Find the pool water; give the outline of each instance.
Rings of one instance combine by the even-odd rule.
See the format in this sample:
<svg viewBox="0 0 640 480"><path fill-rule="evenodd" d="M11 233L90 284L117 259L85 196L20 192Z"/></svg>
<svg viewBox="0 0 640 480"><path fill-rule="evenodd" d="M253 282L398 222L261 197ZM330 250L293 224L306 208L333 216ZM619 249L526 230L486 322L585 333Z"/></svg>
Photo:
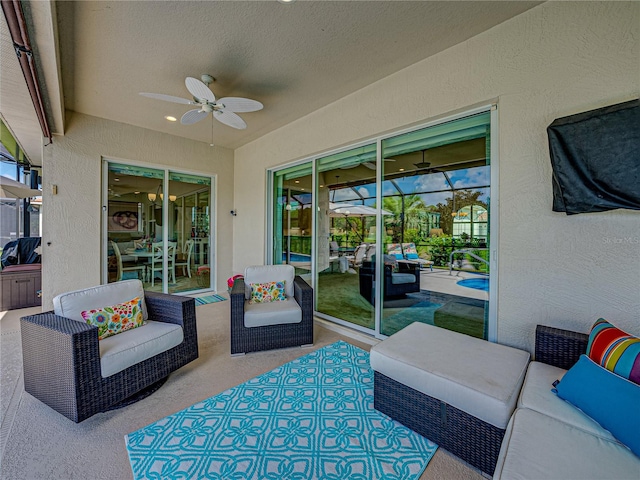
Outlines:
<svg viewBox="0 0 640 480"><path fill-rule="evenodd" d="M310 262L311 258L310 255L301 254L297 253L290 253L290 261L295 262ZM286 253L283 253L283 262L286 262Z"/></svg>
<svg viewBox="0 0 640 480"><path fill-rule="evenodd" d="M471 288L485 291L489 291L489 277L483 277L481 278L473 278L461 280L456 283L463 287Z"/></svg>

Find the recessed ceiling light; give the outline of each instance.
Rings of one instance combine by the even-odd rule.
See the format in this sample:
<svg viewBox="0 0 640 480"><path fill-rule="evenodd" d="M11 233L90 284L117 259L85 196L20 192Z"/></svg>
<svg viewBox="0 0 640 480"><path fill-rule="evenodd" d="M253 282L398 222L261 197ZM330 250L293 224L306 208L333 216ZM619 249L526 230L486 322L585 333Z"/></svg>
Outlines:
<svg viewBox="0 0 640 480"><path fill-rule="evenodd" d="M136 194L136 195L140 194L140 191L135 191L134 194Z"/></svg>
<svg viewBox="0 0 640 480"><path fill-rule="evenodd" d="M121 180L118 178L113 178L115 179L113 180L117 182Z"/></svg>
<svg viewBox="0 0 640 480"><path fill-rule="evenodd" d="M298 184L301 182L299 180L295 180L295 183Z"/></svg>
<svg viewBox="0 0 640 480"><path fill-rule="evenodd" d="M296 0L278 0L279 3L287 4L292 3Z"/></svg>
<svg viewBox="0 0 640 480"><path fill-rule="evenodd" d="M170 116L165 116L164 118L169 121L171 122L175 122L177 121L176 117Z"/></svg>
<svg viewBox="0 0 640 480"><path fill-rule="evenodd" d="M402 172L406 169L403 168L399 168L399 171Z"/></svg>

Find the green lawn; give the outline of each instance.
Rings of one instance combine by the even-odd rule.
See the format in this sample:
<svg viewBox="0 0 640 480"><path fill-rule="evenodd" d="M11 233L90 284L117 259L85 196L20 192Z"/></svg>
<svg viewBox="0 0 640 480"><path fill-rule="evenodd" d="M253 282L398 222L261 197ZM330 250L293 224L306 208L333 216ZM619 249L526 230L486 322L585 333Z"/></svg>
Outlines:
<svg viewBox="0 0 640 480"><path fill-rule="evenodd" d="M359 278L357 274L343 273L330 273L328 272L319 274L318 285L318 297L316 307L317 311L355 324L369 328L374 328L374 313L373 306L359 294Z"/></svg>
<svg viewBox="0 0 640 480"><path fill-rule="evenodd" d="M410 295L410 299L386 301L383 315L382 334L391 335L405 326L415 321L436 325L480 338L486 338L484 313L485 309L473 300L449 295L444 296L440 294L436 304L428 297L423 300L414 300L418 295ZM319 276L317 288L317 300L316 311L361 326L374 329L374 308L359 292L359 274L323 272Z"/></svg>

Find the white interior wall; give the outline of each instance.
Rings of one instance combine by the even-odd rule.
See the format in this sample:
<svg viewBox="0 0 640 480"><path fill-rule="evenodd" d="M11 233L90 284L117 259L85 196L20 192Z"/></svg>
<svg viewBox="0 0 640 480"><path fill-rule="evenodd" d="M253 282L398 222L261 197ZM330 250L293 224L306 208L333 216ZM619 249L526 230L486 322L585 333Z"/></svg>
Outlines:
<svg viewBox="0 0 640 480"><path fill-rule="evenodd" d="M640 335L640 212L624 210L570 216L552 212L552 186L546 127L556 118L636 98L640 93L640 2L547 2L478 36L394 74L277 131L235 150L234 205L239 211L234 223L233 272L240 272L249 264L262 264L265 259L265 169L376 135L495 101L499 104L499 181L500 225L498 310L498 341L529 349L533 348L535 324L539 323L584 331L601 315L623 328Z"/></svg>
<svg viewBox="0 0 640 480"><path fill-rule="evenodd" d="M90 116L68 112L69 119L64 137L54 137L53 144L44 148L43 201L43 310L52 309L52 298L60 293L101 284L101 170L103 157L115 160L145 162L162 167L166 166L190 172L217 176L217 189L215 193L217 229L217 287L223 290L231 271L232 219L230 212L233 202L233 151L219 147L211 147L207 144ZM57 195L52 195L52 185L57 185Z"/></svg>

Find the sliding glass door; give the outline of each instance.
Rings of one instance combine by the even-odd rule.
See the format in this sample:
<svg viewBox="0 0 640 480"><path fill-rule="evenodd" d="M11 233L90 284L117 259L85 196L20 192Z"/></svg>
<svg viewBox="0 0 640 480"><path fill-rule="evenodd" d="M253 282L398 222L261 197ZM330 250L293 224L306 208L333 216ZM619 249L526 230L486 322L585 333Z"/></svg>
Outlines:
<svg viewBox="0 0 640 480"><path fill-rule="evenodd" d="M212 183L210 177L186 174L169 170L169 191L174 193L169 195L170 216L168 225L171 238L175 245L175 257L170 251L168 258L169 262L168 266L172 281L169 285L169 293L185 292L202 289L214 289L212 282L215 277L212 273L215 263L213 256L215 241L215 232L211 227L214 223L212 216Z"/></svg>
<svg viewBox="0 0 640 480"><path fill-rule="evenodd" d="M135 278L142 280L146 290L171 293L196 291L215 288L212 271L215 264L212 257L214 241L211 213L212 178L173 171L105 161L105 201L103 222L104 230L104 260L103 283Z"/></svg>
<svg viewBox="0 0 640 480"><path fill-rule="evenodd" d="M383 243L388 262L393 263L392 282L385 282L380 332L384 335L391 335L408 324L416 321L435 325L484 339L488 339L488 315L490 266L489 262L490 136L490 112L477 114L382 140L383 170L383 208L390 213L385 219L385 239ZM419 284L410 283L413 277L419 278Z"/></svg>
<svg viewBox="0 0 640 480"><path fill-rule="evenodd" d="M313 280L317 316L383 337L391 335L412 322L424 322L485 339L491 339L495 305L490 313L490 297L495 300L495 262L498 254L491 244L491 235L495 228L495 209L490 202L492 187L495 191L491 138L492 111L488 108L467 115L375 139L370 142L309 160L274 172L271 178L273 197L272 223L273 241L270 261L274 263L291 263L300 268L300 262L305 261L304 270ZM315 231L313 244L301 242L300 236Z"/></svg>
<svg viewBox="0 0 640 480"><path fill-rule="evenodd" d="M374 283L372 275L375 259L376 237L376 144L371 144L317 159L316 164L316 189L317 207L316 226L317 230L315 263L316 267L315 281L316 305L317 313L360 330L375 332L375 318L373 305Z"/></svg>
<svg viewBox="0 0 640 480"><path fill-rule="evenodd" d="M313 204L312 170L311 161L298 165L276 172L273 178L273 220L272 263L294 265L296 272L311 284L311 275L313 227Z"/></svg>

